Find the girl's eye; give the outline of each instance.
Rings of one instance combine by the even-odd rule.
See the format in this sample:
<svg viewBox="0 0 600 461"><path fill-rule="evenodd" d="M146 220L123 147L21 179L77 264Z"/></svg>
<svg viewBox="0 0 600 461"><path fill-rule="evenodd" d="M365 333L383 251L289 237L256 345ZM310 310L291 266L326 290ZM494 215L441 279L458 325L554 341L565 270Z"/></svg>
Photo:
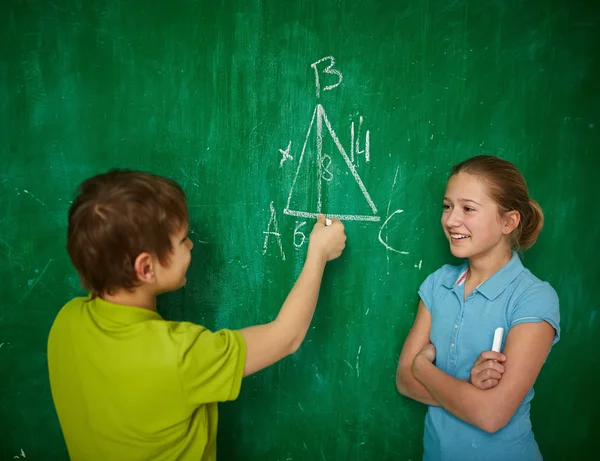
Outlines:
<svg viewBox="0 0 600 461"><path fill-rule="evenodd" d="M474 211L474 209L469 207L464 207L465 212L469 212Z"/></svg>
<svg viewBox="0 0 600 461"><path fill-rule="evenodd" d="M450 209L450 205L444 204L443 203L443 207L442 205L444 211L448 210Z"/></svg>

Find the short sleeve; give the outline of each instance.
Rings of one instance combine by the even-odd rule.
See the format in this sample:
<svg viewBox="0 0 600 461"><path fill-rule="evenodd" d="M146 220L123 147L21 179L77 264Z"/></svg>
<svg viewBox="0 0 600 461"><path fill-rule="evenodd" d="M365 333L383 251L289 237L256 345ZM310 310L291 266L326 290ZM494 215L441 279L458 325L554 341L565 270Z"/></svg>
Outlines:
<svg viewBox="0 0 600 461"><path fill-rule="evenodd" d="M544 321L548 322L555 330L553 345L560 339L560 321L559 302L558 295L548 282L540 282L529 288L521 295L516 303L508 321L510 328L520 324L529 323L538 323Z"/></svg>
<svg viewBox="0 0 600 461"><path fill-rule="evenodd" d="M436 284L437 275L439 270L429 275L421 285L418 291L419 296L430 313L432 312L434 295Z"/></svg>
<svg viewBox="0 0 600 461"><path fill-rule="evenodd" d="M184 393L189 403L196 404L202 404L234 400L238 397L241 387L246 358L246 348L244 339L239 332L225 329L216 332L212 332L198 325L190 325L189 329L180 338L179 371Z"/></svg>

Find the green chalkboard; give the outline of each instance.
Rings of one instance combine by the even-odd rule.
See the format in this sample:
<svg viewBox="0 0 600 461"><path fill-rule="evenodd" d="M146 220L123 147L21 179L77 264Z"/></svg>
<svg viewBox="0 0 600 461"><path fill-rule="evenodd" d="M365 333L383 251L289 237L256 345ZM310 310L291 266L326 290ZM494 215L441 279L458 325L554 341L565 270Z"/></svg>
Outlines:
<svg viewBox="0 0 600 461"><path fill-rule="evenodd" d="M545 460L591 459L598 429L600 361L596 352L600 323L598 295L600 218L597 210L600 143L600 8L592 1L448 0L361 1L173 0L3 0L0 13L0 459L63 460L68 458L50 395L45 351L48 331L61 305L82 291L65 249L67 209L80 180L113 167L139 168L179 180L189 199L195 250L186 288L161 298L161 312L166 318L191 320L213 328L236 328L273 319L301 268L316 211L345 216L348 244L342 257L328 266L317 311L305 343L294 356L245 380L239 401L220 405L219 446L220 460L419 460L425 407L397 394L394 377L400 350L416 313L418 286L428 274L452 259L439 224L445 178L452 164L482 152L515 161L546 214L546 227L523 261L536 275L554 285L561 299L563 339L553 350L536 385L531 418Z"/></svg>

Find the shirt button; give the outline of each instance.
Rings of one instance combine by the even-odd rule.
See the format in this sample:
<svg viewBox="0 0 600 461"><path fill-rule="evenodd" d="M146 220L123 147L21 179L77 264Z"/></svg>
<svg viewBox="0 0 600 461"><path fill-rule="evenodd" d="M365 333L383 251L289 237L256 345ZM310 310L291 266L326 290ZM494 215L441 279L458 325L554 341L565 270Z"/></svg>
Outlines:
<svg viewBox="0 0 600 461"><path fill-rule="evenodd" d="M454 342L453 344L452 342L451 347L454 348L455 346Z"/></svg>
<svg viewBox="0 0 600 461"><path fill-rule="evenodd" d="M457 329L458 327L457 323L456 325L455 323L454 328Z"/></svg>

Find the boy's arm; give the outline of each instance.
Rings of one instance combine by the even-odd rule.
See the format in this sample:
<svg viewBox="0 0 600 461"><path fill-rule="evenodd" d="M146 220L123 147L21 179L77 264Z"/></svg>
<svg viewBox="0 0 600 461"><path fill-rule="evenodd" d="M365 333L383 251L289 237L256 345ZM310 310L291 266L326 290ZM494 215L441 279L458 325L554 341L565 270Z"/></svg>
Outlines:
<svg viewBox="0 0 600 461"><path fill-rule="evenodd" d="M305 337L314 313L318 297L324 269L327 262L338 257L344 249L346 237L344 233L344 225L338 220L334 219L330 226L325 227L325 217L320 215L311 233L306 261L299 277L284 303L276 319L268 324L253 326L239 330L246 342L246 361L244 371L244 377L267 367L294 352L299 348Z"/></svg>

